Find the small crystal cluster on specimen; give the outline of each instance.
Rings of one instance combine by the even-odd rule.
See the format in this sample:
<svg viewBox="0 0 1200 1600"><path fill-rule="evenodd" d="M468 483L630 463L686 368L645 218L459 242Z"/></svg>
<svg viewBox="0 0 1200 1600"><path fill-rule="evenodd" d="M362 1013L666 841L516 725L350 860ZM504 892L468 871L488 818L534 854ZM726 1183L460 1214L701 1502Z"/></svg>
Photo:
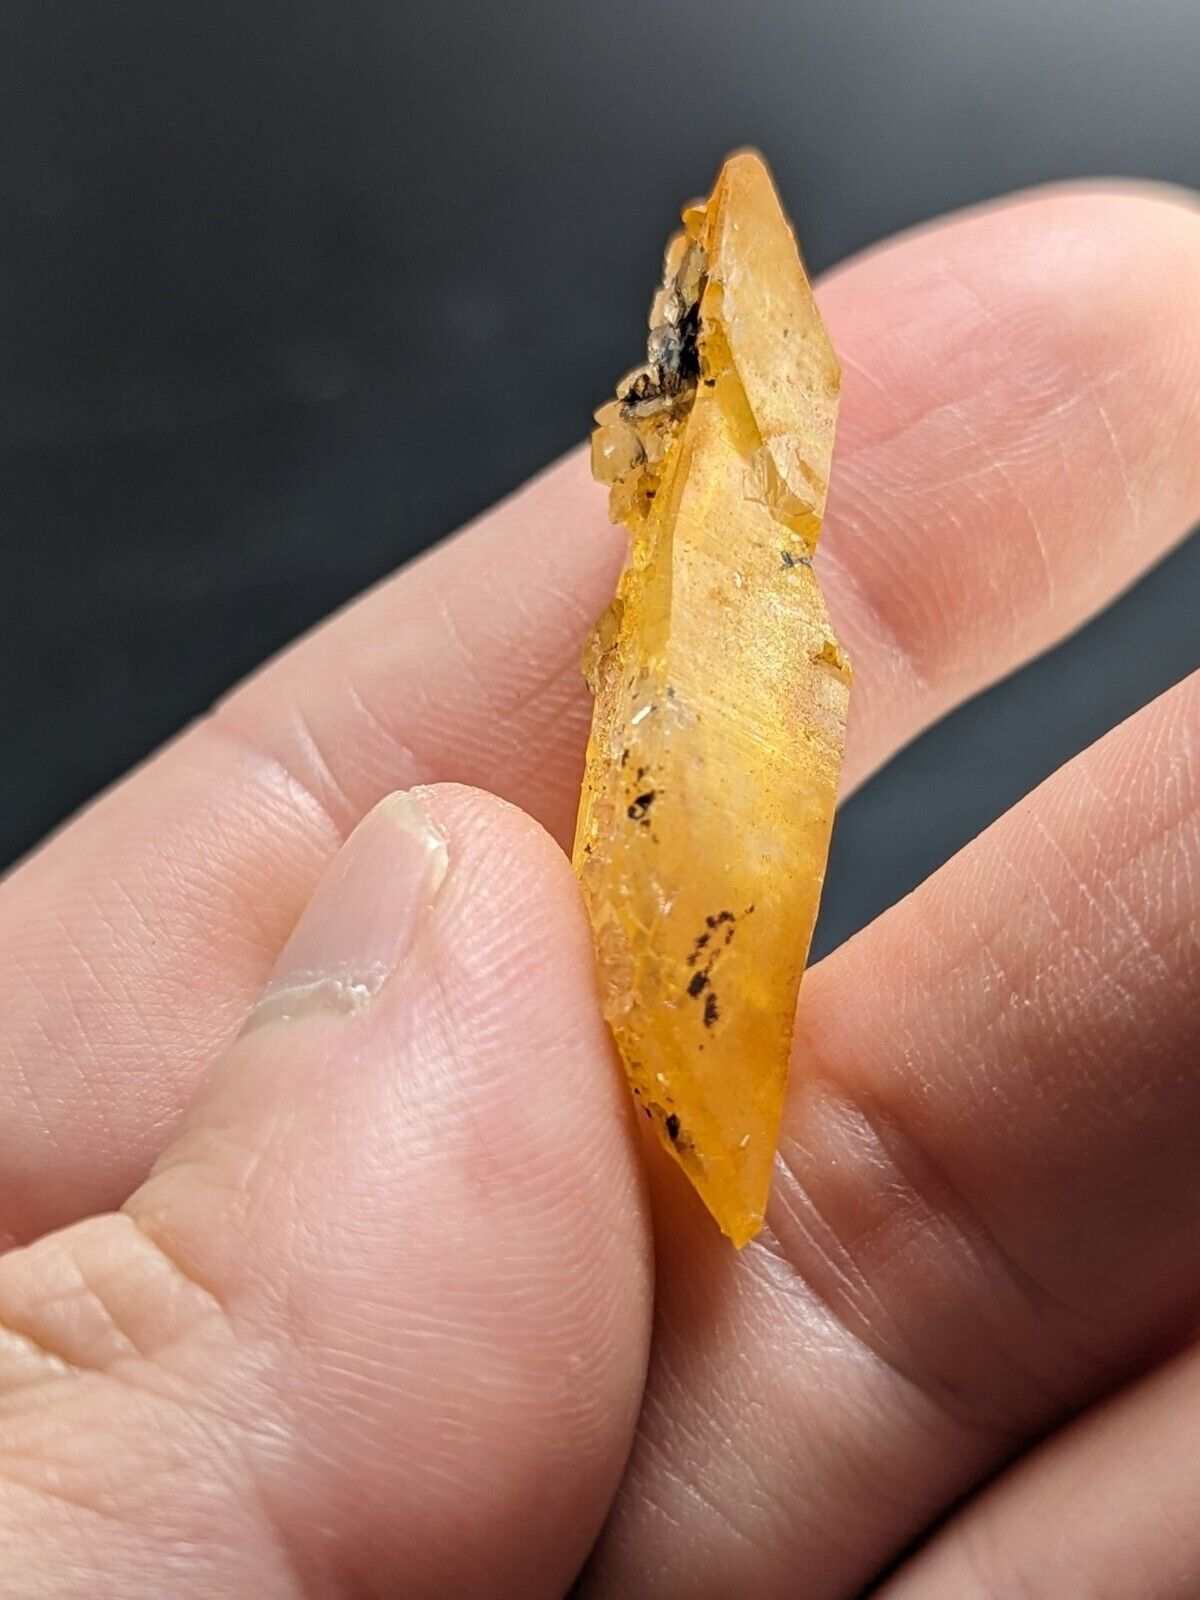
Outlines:
<svg viewBox="0 0 1200 1600"><path fill-rule="evenodd" d="M592 631L583 663L596 700L573 857L594 928L604 1007L637 1100L725 1233L740 1246L761 1227L778 1136L798 989L812 934L829 846L849 693L849 666L833 635L812 564L826 499L840 372L767 168L756 154L742 151L725 162L709 200L686 206L651 309L647 359L598 412L592 450L594 475L610 487L610 512L633 536L616 598Z"/></svg>

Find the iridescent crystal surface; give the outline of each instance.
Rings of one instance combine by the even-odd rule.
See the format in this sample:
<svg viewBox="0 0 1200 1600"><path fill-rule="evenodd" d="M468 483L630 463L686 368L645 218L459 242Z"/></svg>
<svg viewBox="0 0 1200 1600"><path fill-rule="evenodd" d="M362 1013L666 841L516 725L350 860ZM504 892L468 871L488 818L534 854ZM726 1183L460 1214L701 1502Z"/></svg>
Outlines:
<svg viewBox="0 0 1200 1600"><path fill-rule="evenodd" d="M789 227L763 160L742 151L725 162L709 200L689 205L666 253L663 283L652 303L646 364L622 380L615 399L597 413L592 469L610 488L611 513L633 536L618 593L592 632L583 663L596 700L573 857L594 926L603 1003L637 1100L725 1233L740 1246L761 1227L777 1141L799 985L812 934L829 847L849 692L849 666L832 632L813 566L829 475L840 374Z"/></svg>

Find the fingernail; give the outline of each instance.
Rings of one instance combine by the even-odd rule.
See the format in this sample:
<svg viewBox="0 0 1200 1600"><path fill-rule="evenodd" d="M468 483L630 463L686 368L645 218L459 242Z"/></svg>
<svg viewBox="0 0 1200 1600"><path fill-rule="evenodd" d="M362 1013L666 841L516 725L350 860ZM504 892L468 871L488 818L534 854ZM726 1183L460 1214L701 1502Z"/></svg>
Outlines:
<svg viewBox="0 0 1200 1600"><path fill-rule="evenodd" d="M447 843L412 793L399 792L382 800L355 829L324 877L285 946L268 983L247 1022L246 1029L316 1011L355 1012L367 1007L402 963L433 904L448 867Z"/></svg>

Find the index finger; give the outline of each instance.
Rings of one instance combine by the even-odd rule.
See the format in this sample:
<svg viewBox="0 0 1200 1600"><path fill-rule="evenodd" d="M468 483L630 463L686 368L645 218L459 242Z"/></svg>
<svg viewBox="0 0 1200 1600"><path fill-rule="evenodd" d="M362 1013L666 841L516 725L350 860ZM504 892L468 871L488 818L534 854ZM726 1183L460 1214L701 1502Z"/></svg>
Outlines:
<svg viewBox="0 0 1200 1600"><path fill-rule="evenodd" d="M294 648L29 861L0 891L0 1232L20 1239L120 1199L147 1168L200 1072L235 1030L337 843L380 796L415 783L454 779L509 797L565 838L573 809L590 707L577 665L582 636L611 593L624 546L576 455ZM1200 515L1200 213L1165 191L1051 191L922 230L841 269L821 293L846 372L841 439L821 559L828 602L858 672L847 776L853 783L926 722L1075 626L1152 562Z"/></svg>

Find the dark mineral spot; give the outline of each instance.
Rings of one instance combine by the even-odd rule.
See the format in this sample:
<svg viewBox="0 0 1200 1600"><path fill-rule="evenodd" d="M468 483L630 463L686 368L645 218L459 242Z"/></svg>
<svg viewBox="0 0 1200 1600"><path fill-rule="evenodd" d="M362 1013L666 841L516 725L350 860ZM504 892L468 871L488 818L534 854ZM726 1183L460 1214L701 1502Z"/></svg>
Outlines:
<svg viewBox="0 0 1200 1600"><path fill-rule="evenodd" d="M677 1114L669 1113L665 1120L665 1128L670 1139L674 1142L678 1140L680 1129L680 1120Z"/></svg>
<svg viewBox="0 0 1200 1600"><path fill-rule="evenodd" d="M648 815L650 808L656 797L656 790L650 789L637 796L627 809L627 814L630 820L649 826Z"/></svg>
<svg viewBox="0 0 1200 1600"><path fill-rule="evenodd" d="M710 992L706 998L703 1016L704 1026L710 1028L719 1020L719 1011L715 993Z"/></svg>

